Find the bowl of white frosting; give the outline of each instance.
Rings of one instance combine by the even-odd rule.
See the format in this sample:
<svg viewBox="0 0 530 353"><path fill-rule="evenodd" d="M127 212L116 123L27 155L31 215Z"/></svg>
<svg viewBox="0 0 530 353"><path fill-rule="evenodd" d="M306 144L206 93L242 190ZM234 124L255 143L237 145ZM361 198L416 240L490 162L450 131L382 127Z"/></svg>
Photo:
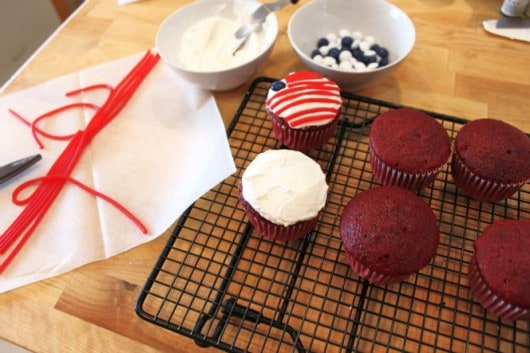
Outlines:
<svg viewBox="0 0 530 353"><path fill-rule="evenodd" d="M397 6L384 0L312 0L294 13L288 24L288 36L293 49L301 60L309 69L320 73L339 84L342 90L356 91L376 84L389 77L394 70L402 63L412 50L416 39L415 26L407 14Z"/></svg>
<svg viewBox="0 0 530 353"><path fill-rule="evenodd" d="M156 35L156 47L163 61L172 68L184 79L204 89L215 91L227 91L238 87L249 81L255 74L260 66L267 58L271 52L278 33L278 26L277 19L274 13L269 14L265 22L253 32L241 47L236 50L241 43L234 35L237 29L246 22L249 16L261 3L253 0L198 0L179 9L167 17L160 26Z"/></svg>

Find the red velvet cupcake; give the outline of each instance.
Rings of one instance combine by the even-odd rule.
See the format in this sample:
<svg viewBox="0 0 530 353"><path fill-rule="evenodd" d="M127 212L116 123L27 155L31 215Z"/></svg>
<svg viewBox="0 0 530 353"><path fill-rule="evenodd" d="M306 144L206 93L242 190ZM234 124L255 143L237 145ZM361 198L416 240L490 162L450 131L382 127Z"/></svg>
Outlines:
<svg viewBox="0 0 530 353"><path fill-rule="evenodd" d="M374 178L383 185L397 185L413 191L417 191L431 184L450 157L451 151L451 144L448 134L441 124L432 117L418 110L407 108L402 108L385 112L376 118L371 128L369 137L370 162Z"/></svg>
<svg viewBox="0 0 530 353"><path fill-rule="evenodd" d="M239 188L239 197L250 222L259 233L268 238L276 240L292 240L300 238L308 234L317 222L321 211L325 205L328 188L323 171L316 162L301 152L289 150L269 150L258 155L248 166L243 174Z"/></svg>
<svg viewBox="0 0 530 353"><path fill-rule="evenodd" d="M530 138L518 129L504 122L493 119L479 119L468 123L459 131L454 141L453 156L451 162L451 172L455 183L463 193L479 201L495 202L508 198L520 189L530 178Z"/></svg>
<svg viewBox="0 0 530 353"><path fill-rule="evenodd" d="M359 193L351 199L342 212L339 226L342 243L345 250L347 260L351 267L359 276L377 284L385 284L399 282L428 265L436 253L439 241L439 229L436 216L427 203L409 190L395 186L380 186Z"/></svg>
<svg viewBox="0 0 530 353"><path fill-rule="evenodd" d="M474 244L474 254L469 264L468 277L470 287L476 301L480 303L483 307L496 316L508 320L530 320L530 257L527 253L530 249L530 220L499 220L488 226Z"/></svg>
<svg viewBox="0 0 530 353"><path fill-rule="evenodd" d="M272 124L273 131L280 142L288 148L301 151L306 151L321 147L332 137L335 132L342 103L342 99L339 86L334 82L315 72L297 72L288 74L283 80L273 82L268 92L266 103L268 114Z"/></svg>

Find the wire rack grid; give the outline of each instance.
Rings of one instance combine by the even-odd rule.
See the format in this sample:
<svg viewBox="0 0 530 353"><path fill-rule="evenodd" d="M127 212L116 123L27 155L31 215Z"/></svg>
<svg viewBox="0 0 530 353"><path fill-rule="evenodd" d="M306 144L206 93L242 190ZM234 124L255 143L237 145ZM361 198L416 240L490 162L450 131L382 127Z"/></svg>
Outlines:
<svg viewBox="0 0 530 353"><path fill-rule="evenodd" d="M344 107L336 134L327 145L308 154L325 170L330 188L327 204L315 229L302 240L284 242L269 241L252 229L239 202L237 189L241 174L257 154L269 149L281 148L271 129L265 108L265 99L272 78L259 78L250 87L228 130L230 144L238 171L192 205L180 219L138 298L136 309L139 316L157 325L193 338L198 345L234 352L530 352L530 321L505 322L495 318L474 301L467 283L467 267L473 251L474 239L494 220L504 218L530 218L530 189L528 183L510 199L495 203L478 202L459 194L448 169L444 168L434 183L418 195L428 202L438 218L440 227L440 245L431 264L401 283L384 286L373 285L361 279L349 268L341 245L338 224L343 206L357 193L378 185L372 177L368 154L368 132L372 120L382 112L399 107L393 104L343 93ZM452 138L466 121L456 118L429 112L445 127Z"/></svg>

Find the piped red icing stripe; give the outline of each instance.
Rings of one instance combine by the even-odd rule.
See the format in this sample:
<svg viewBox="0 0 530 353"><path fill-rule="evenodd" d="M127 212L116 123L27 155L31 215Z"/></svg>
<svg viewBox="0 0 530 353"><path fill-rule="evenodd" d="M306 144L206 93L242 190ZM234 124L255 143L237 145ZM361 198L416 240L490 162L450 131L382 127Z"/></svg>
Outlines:
<svg viewBox="0 0 530 353"><path fill-rule="evenodd" d="M286 86L278 91L271 91L267 100L267 105L273 114L284 119L292 128L300 128L313 125L324 125L335 119L342 103L340 93L340 89L337 84L318 73L310 72L296 72L286 76L284 80Z"/></svg>

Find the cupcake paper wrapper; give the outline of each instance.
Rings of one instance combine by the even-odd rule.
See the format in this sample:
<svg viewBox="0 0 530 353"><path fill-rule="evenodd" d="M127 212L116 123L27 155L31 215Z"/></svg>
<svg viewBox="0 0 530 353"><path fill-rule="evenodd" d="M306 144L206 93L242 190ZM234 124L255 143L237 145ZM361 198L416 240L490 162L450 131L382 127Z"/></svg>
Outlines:
<svg viewBox="0 0 530 353"><path fill-rule="evenodd" d="M370 163L372 168L372 172L376 180L382 184L388 186L393 185L402 187L413 191L417 191L433 183L437 175L443 166L431 171L423 173L410 173L397 170L387 164L374 152L373 148L370 148Z"/></svg>
<svg viewBox="0 0 530 353"><path fill-rule="evenodd" d="M352 269L361 277L365 279L374 284L382 285L401 282L411 275L408 274L406 275L401 274L393 275L383 274L373 270L363 264L359 261L351 254L346 251L346 257L349 264Z"/></svg>
<svg viewBox="0 0 530 353"><path fill-rule="evenodd" d="M291 149L302 151L306 151L318 148L324 145L333 135L336 129L338 119L335 119L327 124L319 126L312 126L298 129L292 128L281 118L278 117L268 109L269 117L271 121L274 134L282 144Z"/></svg>
<svg viewBox="0 0 530 353"><path fill-rule="evenodd" d="M517 183L503 183L491 180L488 180L479 176L468 168L466 166L459 157L457 153L453 153L451 164L451 171L455 184L467 195L479 201L496 202L510 197L525 184L525 182Z"/></svg>
<svg viewBox="0 0 530 353"><path fill-rule="evenodd" d="M268 239L285 241L298 239L303 237L309 233L314 227L318 220L318 216L308 220L299 222L289 226L284 226L273 223L263 217L243 198L240 186L239 191L239 197L248 218L253 227L261 234Z"/></svg>
<svg viewBox="0 0 530 353"><path fill-rule="evenodd" d="M530 309L526 309L519 306L510 304L491 291L483 279L478 269L475 256L473 255L470 262L468 270L468 279L470 288L477 302L481 304L484 308L496 316L506 320L530 320Z"/></svg>

